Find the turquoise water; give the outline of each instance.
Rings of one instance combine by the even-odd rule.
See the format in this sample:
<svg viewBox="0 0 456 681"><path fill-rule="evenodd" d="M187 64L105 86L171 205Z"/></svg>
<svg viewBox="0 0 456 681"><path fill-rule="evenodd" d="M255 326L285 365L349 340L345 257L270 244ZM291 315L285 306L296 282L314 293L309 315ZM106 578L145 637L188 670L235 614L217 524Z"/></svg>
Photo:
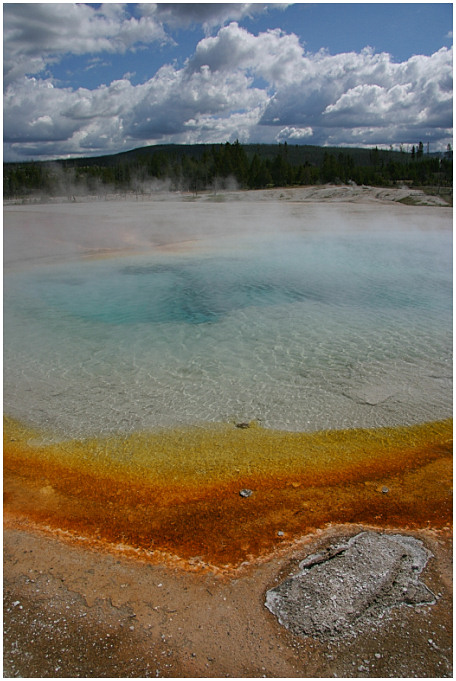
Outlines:
<svg viewBox="0 0 456 681"><path fill-rule="evenodd" d="M239 237L233 245L182 254L149 253L97 260L79 260L36 266L4 276L4 411L18 418L72 436L119 432L179 424L258 419L264 426L296 430L411 424L451 416L451 232L413 229L331 233L325 231Z"/></svg>

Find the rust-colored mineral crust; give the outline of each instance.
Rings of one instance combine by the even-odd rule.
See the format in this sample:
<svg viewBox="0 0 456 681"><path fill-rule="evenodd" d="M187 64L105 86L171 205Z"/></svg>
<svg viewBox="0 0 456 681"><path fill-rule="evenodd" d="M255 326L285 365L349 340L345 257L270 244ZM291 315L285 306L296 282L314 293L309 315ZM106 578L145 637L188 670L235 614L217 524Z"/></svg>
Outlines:
<svg viewBox="0 0 456 681"><path fill-rule="evenodd" d="M61 441L6 418L4 426L4 520L8 526L25 526L61 534L99 548L134 552L143 559L155 560L157 556L174 556L184 561L201 562L224 570L258 558L274 550L278 545L332 523L354 523L394 528L443 528L452 525L452 420L407 427L299 433L263 429L255 424L241 429L234 424L215 424L98 439ZM252 491L247 497L240 494L241 490Z"/></svg>

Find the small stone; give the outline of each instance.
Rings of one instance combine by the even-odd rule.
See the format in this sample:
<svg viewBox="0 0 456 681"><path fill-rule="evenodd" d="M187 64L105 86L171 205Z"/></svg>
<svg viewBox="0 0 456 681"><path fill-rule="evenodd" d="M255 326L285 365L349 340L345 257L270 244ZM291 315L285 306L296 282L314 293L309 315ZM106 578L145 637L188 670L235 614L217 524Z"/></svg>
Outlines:
<svg viewBox="0 0 456 681"><path fill-rule="evenodd" d="M236 427L239 428L243 429L251 427L249 426L251 425L247 422L242 422L240 423L236 423Z"/></svg>
<svg viewBox="0 0 456 681"><path fill-rule="evenodd" d="M241 489L239 493L240 496L245 498L251 496L253 492L249 489Z"/></svg>
<svg viewBox="0 0 456 681"><path fill-rule="evenodd" d="M385 486L383 487L382 487L381 491L384 495L385 494L389 492L389 488Z"/></svg>
<svg viewBox="0 0 456 681"><path fill-rule="evenodd" d="M284 532L282 531L278 531L277 535L280 537L283 537L284 536Z"/></svg>

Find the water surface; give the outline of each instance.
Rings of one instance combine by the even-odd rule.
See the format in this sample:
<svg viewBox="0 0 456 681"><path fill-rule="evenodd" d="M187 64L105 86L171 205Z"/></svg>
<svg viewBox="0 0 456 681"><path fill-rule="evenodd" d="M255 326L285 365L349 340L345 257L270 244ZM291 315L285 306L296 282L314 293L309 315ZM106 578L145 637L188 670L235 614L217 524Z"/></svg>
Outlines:
<svg viewBox="0 0 456 681"><path fill-rule="evenodd" d="M57 217L53 229L59 237L59 258L33 257L33 240L27 263L7 269L4 288L4 409L13 417L70 437L145 430L158 427L210 422L257 421L265 427L295 431L403 425L446 418L451 415L451 230L423 228L423 215L414 221L412 211L394 212L394 220L388 219L388 208L380 206L377 213L355 212L352 226L349 214L330 208L314 212L294 207L273 208L258 204L239 216L234 236L217 226L217 215L226 227L231 207L190 205L176 212L160 209L161 229L194 240L199 215L204 247L168 251L151 245L104 258L88 258L76 248L65 258L61 244L73 243L62 217L60 231ZM82 228L97 233L96 214L93 224Z"/></svg>

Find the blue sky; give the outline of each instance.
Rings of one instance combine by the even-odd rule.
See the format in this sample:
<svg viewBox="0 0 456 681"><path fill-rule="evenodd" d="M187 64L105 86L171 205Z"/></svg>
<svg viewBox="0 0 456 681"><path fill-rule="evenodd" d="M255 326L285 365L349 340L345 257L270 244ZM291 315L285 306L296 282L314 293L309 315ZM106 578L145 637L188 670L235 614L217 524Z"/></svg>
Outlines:
<svg viewBox="0 0 456 681"><path fill-rule="evenodd" d="M84 4L62 3L4 3L4 160L39 159L106 154L152 144L232 141L357 146L393 146L429 143L431 150L444 149L452 140L452 3L248 3L126 3Z"/></svg>

